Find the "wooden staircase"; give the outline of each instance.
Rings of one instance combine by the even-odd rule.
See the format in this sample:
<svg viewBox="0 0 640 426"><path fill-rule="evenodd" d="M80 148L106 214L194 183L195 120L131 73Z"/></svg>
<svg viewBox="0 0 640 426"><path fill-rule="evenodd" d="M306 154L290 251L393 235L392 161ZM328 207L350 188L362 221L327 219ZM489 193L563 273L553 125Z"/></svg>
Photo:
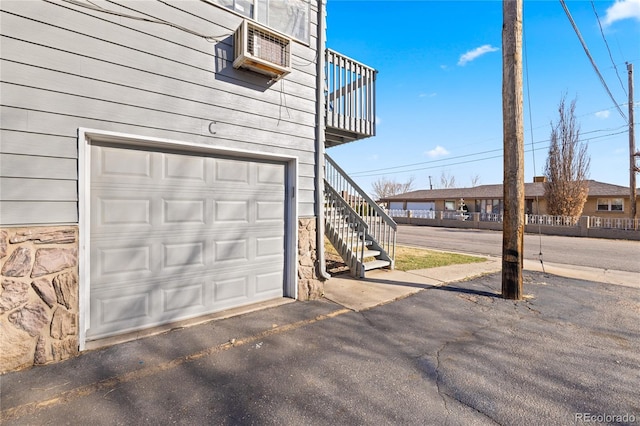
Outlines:
<svg viewBox="0 0 640 426"><path fill-rule="evenodd" d="M355 182L346 175L329 156L325 154L325 202L324 206L325 226L325 234L340 255L354 277L364 278L366 271L374 269L385 268L393 269L394 263L397 225Z"/></svg>

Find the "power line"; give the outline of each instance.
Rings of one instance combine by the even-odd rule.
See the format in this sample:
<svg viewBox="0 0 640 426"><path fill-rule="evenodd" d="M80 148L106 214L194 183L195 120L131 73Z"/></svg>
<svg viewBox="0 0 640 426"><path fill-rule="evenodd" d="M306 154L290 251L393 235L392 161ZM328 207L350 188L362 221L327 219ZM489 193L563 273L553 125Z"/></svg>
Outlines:
<svg viewBox="0 0 640 426"><path fill-rule="evenodd" d="M529 125L531 129L530 134L534 176L536 176L537 172L534 144L532 113L531 102L531 94L529 82L528 58L527 51L526 25L523 25L523 44L525 71L526 90L527 94L528 111ZM542 242L541 223L538 224L539 238L539 260L542 266L544 273L544 268L542 246ZM539 198L537 194L535 198L536 204L536 211L540 213Z"/></svg>
<svg viewBox="0 0 640 426"><path fill-rule="evenodd" d="M448 161L455 159L475 156L500 151L503 149L501 148L497 149L490 150L474 153L457 156L422 162L415 163L389 167L376 169L368 170L357 172L349 173L350 176L356 176L365 173L398 169L422 165Z"/></svg>
<svg viewBox="0 0 640 426"><path fill-rule="evenodd" d="M502 151L503 148L498 148L496 149L483 151L467 154L427 161L394 166L375 169L364 170L356 172L351 172L349 176L360 176L364 174L368 176L374 172L389 171L411 167L424 165L443 162L446 162L457 159L470 157ZM621 126L616 128L599 129L580 133L581 136L597 133L606 132L614 132L627 126ZM531 146L547 142L550 142L550 138L538 141L531 141ZM621 133L610 133L610 135L616 135ZM600 136L596 136L595 139L609 135ZM400 173L405 172L405 170L399 170Z"/></svg>
<svg viewBox="0 0 640 426"><path fill-rule="evenodd" d="M527 51L526 34L526 29L523 24L523 48L524 52L525 64L525 77L527 93L528 112L529 120L531 144L532 148L533 148L534 143L532 115L531 100L531 94L529 82L528 61ZM534 174L537 172L535 158L535 153L532 154Z"/></svg>
<svg viewBox="0 0 640 426"><path fill-rule="evenodd" d="M595 71L599 78L601 83L616 107L619 113L623 117L624 121L628 123L628 119L618 105L618 103L613 96L606 83L586 45L586 44L579 30L568 9L564 0L559 0L579 40Z"/></svg>
<svg viewBox="0 0 640 426"><path fill-rule="evenodd" d="M617 76L625 96L628 96L626 90L619 73L611 52L603 30L599 16L596 10L595 5L593 0L591 0L591 4L599 26L600 32L604 41L607 50Z"/></svg>
<svg viewBox="0 0 640 426"><path fill-rule="evenodd" d="M502 148L498 149L486 151L481 153L469 154L455 157L451 157L447 159L435 160L429 162L417 163L410 165L400 166L389 168L378 169L353 173L348 174L354 178L358 178L387 175L390 170L402 167L410 167L416 165L420 165L431 164L435 162L446 161L478 155L491 153L493 152L502 151ZM406 173L439 168L484 161L503 157L502 154L492 156L444 164L432 165L405 170L399 170L392 173L397 174ZM618 132L595 136L587 139L586 142L599 139L626 133L626 130ZM547 144L546 146L538 147L525 150L526 153L531 152L545 150L549 149ZM550 142L550 140L535 141L535 144Z"/></svg>
<svg viewBox="0 0 640 426"><path fill-rule="evenodd" d="M485 145L485 144L493 141L497 141L500 137L491 137L485 139L474 141L473 143L462 145L455 145L459 148L462 148L470 146ZM596 114L600 112L612 110L616 107L614 106L593 111L579 115L575 118L581 118L589 116ZM531 127L527 128L526 131L533 132L533 130L537 130L548 126L548 124L542 124L532 128L533 124L530 124ZM584 134L602 131L612 131L617 130L626 126L627 125L612 129L604 129L587 132L580 134ZM622 103L617 106L626 106L628 103ZM640 106L640 101L636 103Z"/></svg>
<svg viewBox="0 0 640 426"><path fill-rule="evenodd" d="M137 16L116 11L98 5L89 0L86 3L79 0L61 0L64 2L98 12L126 18L134 20L158 24L165 25L204 39L209 42L221 41L219 40L227 35L206 35L190 29L165 20L153 17L147 13L138 12L149 17L145 17ZM131 8L125 6L121 6L126 8L131 10Z"/></svg>

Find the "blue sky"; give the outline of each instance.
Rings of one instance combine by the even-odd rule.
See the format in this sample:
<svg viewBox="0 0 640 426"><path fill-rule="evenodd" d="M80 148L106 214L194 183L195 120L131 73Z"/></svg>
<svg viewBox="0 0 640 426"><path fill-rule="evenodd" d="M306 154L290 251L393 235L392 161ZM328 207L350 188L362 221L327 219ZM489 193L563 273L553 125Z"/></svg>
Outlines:
<svg viewBox="0 0 640 426"><path fill-rule="evenodd" d="M502 183L502 45L502 1L399 1L327 0L327 37L328 47L377 69L377 133L375 137L328 149L327 153L367 191L371 192L371 183L381 178L404 182L414 177L413 189L428 189L430 175L435 188L439 185L441 175L454 176L458 187L468 187L477 175L480 184ZM629 142L626 124L599 79L581 45L559 1L524 0L525 72L524 76L525 152L525 182L531 182L534 175L543 175L552 121L556 122L558 104L564 93L568 101L577 98L576 115L591 158L591 179L624 186L629 184ZM604 32L603 38L591 1L566 1L568 8L607 85L624 114L628 115L627 62L634 63L635 103L635 122L640 121L640 0L600 1L593 2Z"/></svg>

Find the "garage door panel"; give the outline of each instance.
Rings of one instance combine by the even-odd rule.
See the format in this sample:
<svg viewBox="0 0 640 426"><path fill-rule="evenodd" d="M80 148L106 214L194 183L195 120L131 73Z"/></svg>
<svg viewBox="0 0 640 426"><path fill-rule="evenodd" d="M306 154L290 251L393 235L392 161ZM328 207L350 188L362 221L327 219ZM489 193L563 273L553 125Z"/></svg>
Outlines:
<svg viewBox="0 0 640 426"><path fill-rule="evenodd" d="M220 261L207 268L168 268L159 273L122 274L110 276L103 276L101 280L93 280L91 290L92 296L112 291L117 295L126 290L143 292L155 288L176 287L204 277L214 278L223 277L250 277L256 275L255 269L261 274L283 273L282 268L276 264L284 262L284 258L280 256L264 257L256 261ZM215 303L215 296L211 296L213 301ZM278 284L282 288L282 281Z"/></svg>
<svg viewBox="0 0 640 426"><path fill-rule="evenodd" d="M154 194L151 190L140 188L124 190L108 190L93 188L101 193L92 197L94 209L96 231L102 226L136 226L154 224L166 224L171 226L184 224L208 226L217 222L247 222L271 220L284 221L284 204L276 197L282 197L283 191L273 192L240 192L236 191L225 194L211 190L206 193L180 194L170 196L163 196L158 192Z"/></svg>
<svg viewBox="0 0 640 426"><path fill-rule="evenodd" d="M211 163L212 159L183 155L171 155L163 154L162 157L163 168L162 166L163 179L167 181L176 181L176 183L201 186L205 186L207 181L207 170L210 170L212 166Z"/></svg>
<svg viewBox="0 0 640 426"><path fill-rule="evenodd" d="M219 224L226 223L230 224L241 222L249 223L249 201L223 200L215 200L214 215L215 222Z"/></svg>
<svg viewBox="0 0 640 426"><path fill-rule="evenodd" d="M167 232L179 228L185 231L192 229L198 231L219 228L225 228L229 225L237 226L258 224L266 226L270 224L276 226L284 224L285 216L284 207L281 201L239 200L219 200L191 198L169 198L157 199L153 197L139 197L135 198L121 195L107 195L93 198L94 202L93 220L91 232L96 235L109 234L116 232L147 232L152 228L164 227Z"/></svg>
<svg viewBox="0 0 640 426"><path fill-rule="evenodd" d="M239 186L248 186L250 182L250 170L249 165L246 161L236 160L218 159L216 162L214 183L219 182L227 184L229 183L244 184Z"/></svg>
<svg viewBox="0 0 640 426"><path fill-rule="evenodd" d="M163 270L174 269L178 269L182 270L192 268L200 268L205 266L207 257L207 246L206 241L195 241L197 242L184 243L166 242L162 244L163 254Z"/></svg>
<svg viewBox="0 0 640 426"><path fill-rule="evenodd" d="M148 181L152 178L152 164L153 158L151 152L138 150L124 150L116 148L102 147L94 147L92 149L92 170L96 180L107 178L111 181L115 181L127 179L138 178L137 180Z"/></svg>
<svg viewBox="0 0 640 426"><path fill-rule="evenodd" d="M213 281L215 296L215 300L221 303L222 306L232 306L234 301L237 302L244 300L248 297L249 287L248 277L235 277L228 279L218 279Z"/></svg>
<svg viewBox="0 0 640 426"><path fill-rule="evenodd" d="M219 240L214 242L214 262L237 261L249 261L248 243L246 239L242 238L227 240Z"/></svg>
<svg viewBox="0 0 640 426"><path fill-rule="evenodd" d="M282 171L282 165L264 164L258 164L257 169L257 184L268 185L284 186L285 180L284 175Z"/></svg>
<svg viewBox="0 0 640 426"><path fill-rule="evenodd" d="M163 209L162 210L161 223L173 225L185 224L194 225L206 225L206 200L203 198L195 198L167 199L166 198L162 200Z"/></svg>
<svg viewBox="0 0 640 426"><path fill-rule="evenodd" d="M206 308L206 303L205 292L206 286L204 282L199 282L188 285L184 285L177 287L163 288L160 293L163 309L162 314L165 315L167 314L172 315L176 313L180 315L184 315L190 313L198 313L203 312Z"/></svg>
<svg viewBox="0 0 640 426"><path fill-rule="evenodd" d="M97 295L91 308L92 313L98 323L102 324L105 329L116 329L121 328L124 324L128 324L127 327L138 324L142 324L151 320L151 296L150 292L141 292L130 294L111 294Z"/></svg>
<svg viewBox="0 0 640 426"><path fill-rule="evenodd" d="M97 223L103 226L118 225L123 226L127 225L138 226L151 224L151 200L147 198L142 199L138 197L134 198L124 198L120 196L114 196L109 198L101 198L97 199L97 215L98 213Z"/></svg>
<svg viewBox="0 0 640 426"><path fill-rule="evenodd" d="M158 273L165 274L210 268L221 269L240 262L248 263L262 260L280 263L284 258L284 235L277 228L262 231L257 235L247 235L241 231L224 229L213 235L194 234L190 236L179 234L163 237L152 237L142 234L137 235L123 234L122 237L129 237L132 241L127 245L123 245L117 235L112 237L94 239L91 259L93 284L118 281L121 276L125 279L136 278L143 278L148 275Z"/></svg>
<svg viewBox="0 0 640 426"><path fill-rule="evenodd" d="M168 322L190 318L226 309L282 296L283 271L279 270L268 272L254 276L247 271L246 267L195 276L182 275L174 276L167 280L140 280L131 285L92 289L91 318L92 329L91 338L98 338L142 328L152 327ZM99 327L92 326L99 323Z"/></svg>
<svg viewBox="0 0 640 426"><path fill-rule="evenodd" d="M153 268L152 263L152 246L148 244L141 244L132 246L110 247L98 248L94 251L96 255L91 264L97 277L108 277L108 279L115 275L126 275L131 276L131 273L137 273L150 274Z"/></svg>
<svg viewBox="0 0 640 426"><path fill-rule="evenodd" d="M86 337L93 339L154 326L282 296L284 284L285 244L285 165L266 162L206 157L121 148L92 146L90 296L90 322ZM117 163L121 153L124 165Z"/></svg>
<svg viewBox="0 0 640 426"><path fill-rule="evenodd" d="M283 275L281 271L278 271L270 273L260 274L256 276L256 293L266 298L278 297L279 292L281 291L280 287L283 279Z"/></svg>
<svg viewBox="0 0 640 426"><path fill-rule="evenodd" d="M283 252L284 248L284 238L281 236L277 236L273 237L267 236L269 237L256 237L256 254L255 259L257 260L261 258L268 257L277 256L282 257Z"/></svg>
<svg viewBox="0 0 640 426"><path fill-rule="evenodd" d="M256 209L256 222L260 222L273 221L283 222L284 216L284 206L281 202L267 201L258 201L255 203Z"/></svg>

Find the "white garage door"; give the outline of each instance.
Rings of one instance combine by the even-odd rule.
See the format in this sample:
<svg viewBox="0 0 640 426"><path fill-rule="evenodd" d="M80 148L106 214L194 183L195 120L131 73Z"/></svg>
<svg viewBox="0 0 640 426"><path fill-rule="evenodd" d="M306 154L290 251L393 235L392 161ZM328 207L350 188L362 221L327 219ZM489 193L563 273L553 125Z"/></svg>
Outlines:
<svg viewBox="0 0 640 426"><path fill-rule="evenodd" d="M283 296L285 253L285 164L227 158L220 158L110 146L91 145L90 323L86 338L95 339Z"/></svg>

